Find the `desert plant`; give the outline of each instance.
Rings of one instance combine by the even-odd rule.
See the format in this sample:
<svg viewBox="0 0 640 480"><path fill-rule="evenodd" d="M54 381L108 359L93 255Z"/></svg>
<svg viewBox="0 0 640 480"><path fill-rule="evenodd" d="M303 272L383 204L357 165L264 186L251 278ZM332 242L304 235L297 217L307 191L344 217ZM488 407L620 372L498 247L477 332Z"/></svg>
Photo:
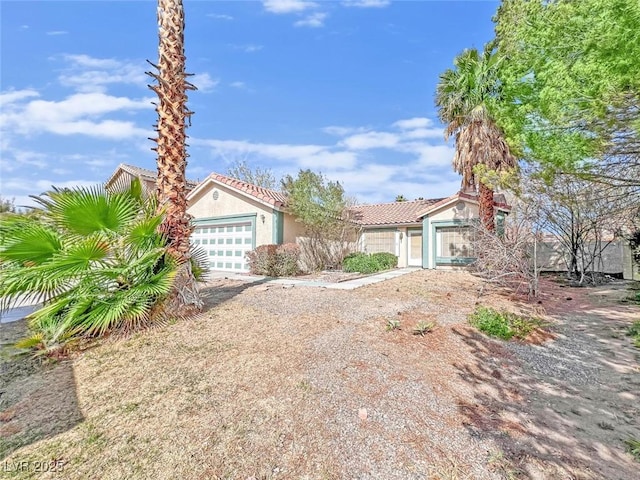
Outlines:
<svg viewBox="0 0 640 480"><path fill-rule="evenodd" d="M147 324L162 315L161 302L170 291L176 270L176 262L167 252L167 239L157 231L164 216L155 213L143 199L139 182L135 181L129 190L121 192L105 192L101 187L54 190L34 199L40 204L41 215L36 218L17 216L2 219L0 223L0 294L3 310L20 298L44 305L28 317L33 337L23 346L35 346L46 351L61 349L71 340L83 336L96 336L115 329L131 329Z"/></svg>
<svg viewBox="0 0 640 480"><path fill-rule="evenodd" d="M286 243L278 246L276 249L275 268L275 273L279 276L291 276L296 275L299 271L300 247L294 243Z"/></svg>
<svg viewBox="0 0 640 480"><path fill-rule="evenodd" d="M401 321L397 319L391 318L392 319L387 319L385 329L388 331L400 330Z"/></svg>
<svg viewBox="0 0 640 480"><path fill-rule="evenodd" d="M636 320L633 324L629 326L627 330L626 335L632 337L632 341L637 348L640 348L640 320Z"/></svg>
<svg viewBox="0 0 640 480"><path fill-rule="evenodd" d="M299 246L293 243L278 245L273 244L260 246L246 254L250 272L257 275L263 275L275 277L296 275L299 271L298 263L300 256L300 250Z"/></svg>
<svg viewBox="0 0 640 480"><path fill-rule="evenodd" d="M433 330L435 326L435 322L429 322L422 320L416 324L416 325L413 331L413 334L423 336L427 333Z"/></svg>
<svg viewBox="0 0 640 480"><path fill-rule="evenodd" d="M638 440L634 438L630 438L630 439L625 440L626 450L629 453L634 457L636 461L640 462L640 440Z"/></svg>

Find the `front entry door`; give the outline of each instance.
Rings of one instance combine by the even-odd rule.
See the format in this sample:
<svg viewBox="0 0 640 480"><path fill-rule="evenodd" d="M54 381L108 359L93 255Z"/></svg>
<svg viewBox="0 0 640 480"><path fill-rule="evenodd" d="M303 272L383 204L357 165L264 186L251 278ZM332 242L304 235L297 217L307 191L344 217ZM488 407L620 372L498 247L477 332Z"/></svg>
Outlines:
<svg viewBox="0 0 640 480"><path fill-rule="evenodd" d="M410 231L406 234L408 235L408 266L422 266L422 231Z"/></svg>

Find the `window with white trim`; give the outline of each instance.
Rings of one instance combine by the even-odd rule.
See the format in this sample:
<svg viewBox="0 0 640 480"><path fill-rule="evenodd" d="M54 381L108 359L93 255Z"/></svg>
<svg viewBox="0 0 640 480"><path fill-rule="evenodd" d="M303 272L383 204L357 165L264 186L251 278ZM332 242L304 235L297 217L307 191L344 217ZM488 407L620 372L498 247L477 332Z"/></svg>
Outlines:
<svg viewBox="0 0 640 480"><path fill-rule="evenodd" d="M398 232L394 230L382 230L378 231L366 231L364 234L364 248L365 252L370 253L387 252L398 256L398 245L397 238Z"/></svg>
<svg viewBox="0 0 640 480"><path fill-rule="evenodd" d="M468 226L449 226L447 227L436 227L436 256L443 259L464 258L474 258L473 247L473 230Z"/></svg>

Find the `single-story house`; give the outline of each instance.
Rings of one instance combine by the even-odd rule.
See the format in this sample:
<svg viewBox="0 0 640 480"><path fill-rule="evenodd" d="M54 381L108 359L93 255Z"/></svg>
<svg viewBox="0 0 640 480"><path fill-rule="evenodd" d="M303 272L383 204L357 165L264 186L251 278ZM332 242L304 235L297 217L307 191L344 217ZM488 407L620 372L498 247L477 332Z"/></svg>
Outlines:
<svg viewBox="0 0 640 480"><path fill-rule="evenodd" d="M188 213L192 216L195 228L192 237L194 243L203 247L209 254L212 269L243 272L248 270L245 254L260 245L292 243L304 236L304 227L286 210L286 197L283 193L254 185L213 172L189 191L188 198ZM398 256L398 267L413 266L427 268L444 268L468 264L472 259L470 248L471 223L478 219L478 202L475 195L459 193L446 198L354 206L351 210L353 220L362 228L357 245L364 252L389 252ZM122 164L107 183L111 184L122 175L144 176L144 180L153 185L155 172ZM501 195L496 195L496 215L499 222L511 210Z"/></svg>
<svg viewBox="0 0 640 480"><path fill-rule="evenodd" d="M465 265L473 261L471 250L472 223L478 220L478 201L476 195L460 192L445 198L353 206L356 221L363 227L360 242L361 249L367 253L382 252L389 252L398 256L399 267L414 266L425 268L444 268ZM505 215L510 212L510 207L504 203L504 196L497 194L495 204L497 223L503 222Z"/></svg>

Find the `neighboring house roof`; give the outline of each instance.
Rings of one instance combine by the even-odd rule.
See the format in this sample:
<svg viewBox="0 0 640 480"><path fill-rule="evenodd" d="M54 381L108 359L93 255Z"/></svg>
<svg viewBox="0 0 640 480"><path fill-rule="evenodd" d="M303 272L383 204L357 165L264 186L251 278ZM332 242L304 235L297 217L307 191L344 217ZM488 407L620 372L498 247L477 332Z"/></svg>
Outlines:
<svg viewBox="0 0 640 480"><path fill-rule="evenodd" d="M262 203L279 210L283 209L286 203L286 196L281 192L258 186L239 180L216 173L211 173L208 177L195 188L189 195L190 199L194 197L212 184L221 184L237 192L254 199Z"/></svg>
<svg viewBox="0 0 640 480"><path fill-rule="evenodd" d="M434 211L461 200L472 202L478 204L477 195L459 192L449 197L433 199L366 205L358 205L350 208L354 221L359 224L366 227L397 225L417 224L421 222L423 217ZM503 211L510 211L511 207L507 205L503 194L496 194L494 203L497 208Z"/></svg>
<svg viewBox="0 0 640 480"><path fill-rule="evenodd" d="M119 165L109 179L104 183L108 188L117 178L122 172L125 172L144 181L155 183L157 176L157 171L155 171L127 164L119 164ZM187 179L186 182L188 191L192 190L199 182Z"/></svg>
<svg viewBox="0 0 640 480"><path fill-rule="evenodd" d="M436 201L419 213L420 218L425 216L434 211L461 200L478 204L477 195L463 192L459 192L451 196L437 201ZM503 194L494 194L494 206L500 210L508 212L511 208L507 203Z"/></svg>
<svg viewBox="0 0 640 480"><path fill-rule="evenodd" d="M398 225L420 223L420 213L430 206L442 200L443 199L429 199L427 200L420 200L388 203L367 205L358 205L350 208L354 221L363 226L390 225Z"/></svg>

